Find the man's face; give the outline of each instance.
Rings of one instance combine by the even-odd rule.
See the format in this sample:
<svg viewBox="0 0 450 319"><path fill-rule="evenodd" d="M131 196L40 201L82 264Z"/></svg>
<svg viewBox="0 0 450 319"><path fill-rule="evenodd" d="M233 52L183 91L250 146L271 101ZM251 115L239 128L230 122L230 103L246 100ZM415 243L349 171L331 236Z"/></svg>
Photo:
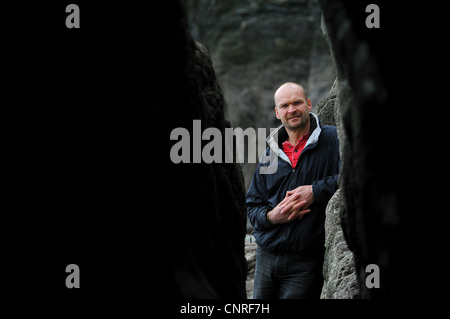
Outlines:
<svg viewBox="0 0 450 319"><path fill-rule="evenodd" d="M310 100L306 98L303 89L299 87L287 86L278 91L275 96L276 107L275 108L276 116L288 130L295 130L303 127L309 122L309 113L313 107Z"/></svg>

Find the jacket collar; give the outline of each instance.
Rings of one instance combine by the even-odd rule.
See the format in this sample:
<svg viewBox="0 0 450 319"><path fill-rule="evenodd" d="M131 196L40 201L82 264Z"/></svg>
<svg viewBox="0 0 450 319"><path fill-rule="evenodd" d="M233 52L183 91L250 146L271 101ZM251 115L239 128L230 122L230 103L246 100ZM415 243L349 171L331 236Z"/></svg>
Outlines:
<svg viewBox="0 0 450 319"><path fill-rule="evenodd" d="M286 130L283 124L282 124L269 134L266 141L271 150L275 152L281 158L290 163L290 161L286 155L282 150L282 143L287 139L288 135ZM314 113L310 113L310 135L305 145L304 150L308 148L314 147L318 140L321 132L321 128L318 116Z"/></svg>

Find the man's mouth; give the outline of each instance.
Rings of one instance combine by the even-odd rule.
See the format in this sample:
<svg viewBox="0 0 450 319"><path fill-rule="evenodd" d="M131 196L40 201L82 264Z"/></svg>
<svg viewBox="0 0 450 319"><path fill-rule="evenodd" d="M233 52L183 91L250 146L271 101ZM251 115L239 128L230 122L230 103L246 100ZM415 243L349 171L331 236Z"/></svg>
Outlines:
<svg viewBox="0 0 450 319"><path fill-rule="evenodd" d="M287 120L296 119L300 118L300 116L294 116L292 117L291 117Z"/></svg>

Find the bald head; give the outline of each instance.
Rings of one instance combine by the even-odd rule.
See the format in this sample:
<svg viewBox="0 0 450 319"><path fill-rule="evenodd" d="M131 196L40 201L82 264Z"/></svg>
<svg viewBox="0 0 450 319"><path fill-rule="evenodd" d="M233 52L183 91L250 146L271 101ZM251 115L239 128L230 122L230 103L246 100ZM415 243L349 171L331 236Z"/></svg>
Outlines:
<svg viewBox="0 0 450 319"><path fill-rule="evenodd" d="M311 101L307 98L302 86L291 82L287 82L280 86L276 91L274 95L275 109L275 114L285 127L288 132L293 132L306 134L309 129L309 113L312 109Z"/></svg>
<svg viewBox="0 0 450 319"><path fill-rule="evenodd" d="M275 91L274 98L275 107L279 107L280 101L281 98L286 96L295 94L299 94L306 100L308 100L305 93L304 89L301 85L291 82L287 82L283 84Z"/></svg>

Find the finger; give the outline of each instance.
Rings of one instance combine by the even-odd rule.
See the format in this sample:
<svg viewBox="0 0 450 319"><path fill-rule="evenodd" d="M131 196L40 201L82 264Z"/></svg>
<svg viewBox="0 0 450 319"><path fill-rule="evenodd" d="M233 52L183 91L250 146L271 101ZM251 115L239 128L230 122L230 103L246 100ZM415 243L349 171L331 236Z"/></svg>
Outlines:
<svg viewBox="0 0 450 319"><path fill-rule="evenodd" d="M282 201L278 206L282 209L284 209L288 203L287 201Z"/></svg>
<svg viewBox="0 0 450 319"><path fill-rule="evenodd" d="M290 190L292 191L287 191L286 194L287 198L288 197L295 193L295 190Z"/></svg>
<svg viewBox="0 0 450 319"><path fill-rule="evenodd" d="M284 205L286 205L293 201L297 200L300 196L299 194L295 194L295 195L288 197L283 200L284 201Z"/></svg>
<svg viewBox="0 0 450 319"><path fill-rule="evenodd" d="M306 209L306 210L299 211L298 215L299 215L298 219L300 220L301 219L305 216L304 215L310 212L310 209Z"/></svg>
<svg viewBox="0 0 450 319"><path fill-rule="evenodd" d="M287 203L281 211L280 214L285 214L283 213L291 212L295 204L296 203Z"/></svg>
<svg viewBox="0 0 450 319"><path fill-rule="evenodd" d="M285 197L280 203L279 205L281 206L285 205L289 198L287 197Z"/></svg>
<svg viewBox="0 0 450 319"><path fill-rule="evenodd" d="M293 209L297 210L301 210L301 208L307 209L306 208L308 207L303 207L307 202L308 201L305 200L301 201L297 203L294 204Z"/></svg>
<svg viewBox="0 0 450 319"><path fill-rule="evenodd" d="M294 210L299 210L305 203L306 205L306 200L301 201L297 203L294 199L292 203L286 203L286 205L282 210L280 213L282 214L289 211Z"/></svg>
<svg viewBox="0 0 450 319"><path fill-rule="evenodd" d="M283 214L287 212L291 212L293 207L294 207L294 204L292 203L288 204L286 204L286 206L281 210L280 214Z"/></svg>
<svg viewBox="0 0 450 319"><path fill-rule="evenodd" d="M288 221L290 221L298 217L297 214L298 211L295 211L291 213L288 218Z"/></svg>
<svg viewBox="0 0 450 319"><path fill-rule="evenodd" d="M292 200L292 198L287 196L286 194L286 197L279 203L280 207L281 205L285 205L287 203Z"/></svg>
<svg viewBox="0 0 450 319"><path fill-rule="evenodd" d="M310 209L306 209L301 211L295 210L292 212L288 218L289 222L290 221L294 219L297 218L301 219L304 215L310 212Z"/></svg>

